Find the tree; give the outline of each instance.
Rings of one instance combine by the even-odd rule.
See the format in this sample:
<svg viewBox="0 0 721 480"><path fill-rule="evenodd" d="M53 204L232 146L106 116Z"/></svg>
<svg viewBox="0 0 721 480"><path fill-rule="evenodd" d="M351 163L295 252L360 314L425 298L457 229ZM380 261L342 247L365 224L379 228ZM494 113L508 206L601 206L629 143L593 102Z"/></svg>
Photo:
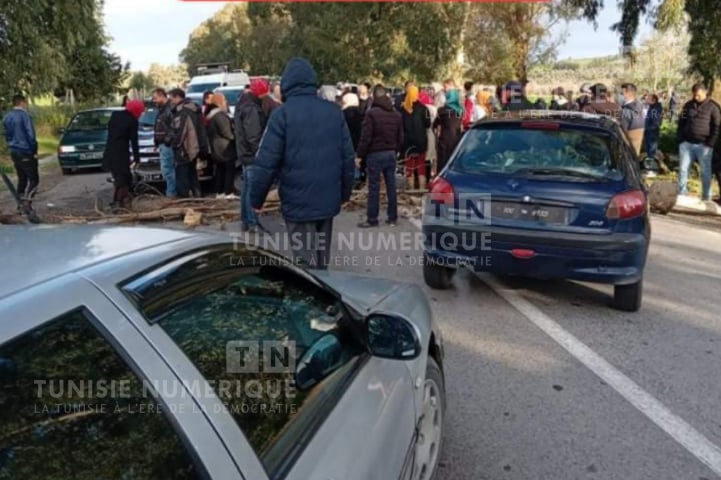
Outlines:
<svg viewBox="0 0 721 480"><path fill-rule="evenodd" d="M128 85L129 89L134 89L141 92L146 92L150 90L155 86L153 81L151 77L143 72L138 71L132 74L129 80Z"/></svg>
<svg viewBox="0 0 721 480"><path fill-rule="evenodd" d="M155 63L150 65L147 74L151 84L155 87L171 88L180 86L187 78L187 67L184 65L176 65L166 66Z"/></svg>
<svg viewBox="0 0 721 480"><path fill-rule="evenodd" d="M112 82L118 72L118 60L104 50L107 40L103 34L100 14L102 6L101 0L78 0L71 2L58 2L54 0L3 0L0 15L0 58L4 59L0 73L0 104L6 103L15 92L22 91L31 95L52 91L71 80L82 80L73 73L83 69L83 75L90 74ZM86 58L91 64L89 70L82 64Z"/></svg>
<svg viewBox="0 0 721 480"><path fill-rule="evenodd" d="M547 3L499 3L495 4L479 3L474 5L469 18L466 49L468 53L471 66L468 73L472 76L495 84L514 78L521 81L528 81L528 73L531 66L554 59L558 47L565 38L565 34L555 36L550 32L557 23L580 17L581 9L558 0Z"/></svg>
<svg viewBox="0 0 721 480"><path fill-rule="evenodd" d="M690 59L689 72L700 75L709 86L712 92L721 95L721 86L715 89L721 78L721 60L717 54L721 38L721 14L715 1L704 0L623 0L621 20L612 27L619 32L621 44L629 55L633 56L632 46L637 34L641 19L648 17L653 20L656 28L663 31L680 26L687 18L690 37L687 54ZM604 0L563 0L568 4L582 9L585 17L594 22L604 4Z"/></svg>

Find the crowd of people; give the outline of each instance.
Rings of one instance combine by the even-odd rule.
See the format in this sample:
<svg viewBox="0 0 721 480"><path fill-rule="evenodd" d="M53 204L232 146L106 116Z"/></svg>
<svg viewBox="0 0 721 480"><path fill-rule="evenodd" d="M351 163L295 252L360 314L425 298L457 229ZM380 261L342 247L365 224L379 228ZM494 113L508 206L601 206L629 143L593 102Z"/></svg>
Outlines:
<svg viewBox="0 0 721 480"><path fill-rule="evenodd" d="M295 58L288 62L279 85L272 86L263 78L255 78L239 98L232 116L224 94L207 92L201 106L186 98L184 90L156 88L151 95L159 110L155 126L155 142L158 147L168 197L201 196L197 172L199 163L213 163L217 196L240 199L242 230L256 233L261 226L258 217L270 189L278 186L282 213L289 231L307 236L331 235L333 219L354 189L367 184L368 198L366 217L359 227L370 228L379 226L381 180L387 195L386 223L392 227L398 221L396 175L403 171L409 188L426 189L430 180L443 170L464 132L478 121L502 111L547 110L594 113L617 119L639 159L656 157L663 118L677 121L680 165L679 194L687 194L688 171L693 161L700 162L702 174L702 200L711 200L711 179L714 172L721 184L721 146L717 146L721 124L721 109L702 84L693 85L693 98L682 106L676 93L667 98L647 92L640 97L634 83L623 83L618 97L602 83L582 84L577 96L559 87L552 91L550 105L543 100L529 101L523 83L513 81L495 89L466 82L460 89L453 79L422 87L409 80L400 96L384 85L328 86L318 89L317 74L306 60ZM127 208L133 183L132 162L138 161L138 120L145 108L141 100L130 100L111 116L103 165L114 176L114 205ZM3 118L5 133L18 176L18 192L29 201L37 189L37 141L24 97L17 96L14 110ZM317 242L301 242L296 252L304 262L321 268L327 264L330 246Z"/></svg>

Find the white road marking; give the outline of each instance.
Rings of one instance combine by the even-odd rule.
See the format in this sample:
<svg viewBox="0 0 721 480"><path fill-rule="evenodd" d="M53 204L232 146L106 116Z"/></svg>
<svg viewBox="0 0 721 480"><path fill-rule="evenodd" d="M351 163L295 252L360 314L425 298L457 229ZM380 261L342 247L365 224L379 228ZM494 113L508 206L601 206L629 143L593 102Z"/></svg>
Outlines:
<svg viewBox="0 0 721 480"><path fill-rule="evenodd" d="M668 409L665 405L643 389L636 383L591 349L517 292L507 288L492 275L481 275L480 278L500 296L532 323L561 346L570 354L605 382L642 413L715 473L721 477L721 449L681 418ZM410 223L420 229L421 221L411 218Z"/></svg>

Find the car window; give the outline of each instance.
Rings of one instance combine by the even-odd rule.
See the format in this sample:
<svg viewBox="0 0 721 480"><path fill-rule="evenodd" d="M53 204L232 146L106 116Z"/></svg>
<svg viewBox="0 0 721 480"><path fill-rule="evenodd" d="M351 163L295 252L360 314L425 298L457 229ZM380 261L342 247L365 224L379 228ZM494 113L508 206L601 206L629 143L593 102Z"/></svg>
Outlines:
<svg viewBox="0 0 721 480"><path fill-rule="evenodd" d="M68 126L67 130L99 130L106 129L113 111L109 110L101 110L99 111L82 112L75 115Z"/></svg>
<svg viewBox="0 0 721 480"><path fill-rule="evenodd" d="M207 91L212 91L217 88L221 86L221 82L211 82L213 83L192 84L188 86L187 93L203 93Z"/></svg>
<svg viewBox="0 0 721 480"><path fill-rule="evenodd" d="M0 479L46 480L55 479L95 480L100 479L155 480L200 478L185 448L151 395L144 395L143 385L112 347L91 324L84 312L76 311L65 315L0 346Z"/></svg>
<svg viewBox="0 0 721 480"><path fill-rule="evenodd" d="M231 89L227 90L223 90L219 91L226 97L227 105L234 106L237 104L239 96L243 91L243 89Z"/></svg>
<svg viewBox="0 0 721 480"><path fill-rule="evenodd" d="M150 322L159 325L173 340L202 374L233 417L255 451L271 478L281 478L341 396L360 363L362 349L355 322L347 316L339 298L261 252L220 249L197 252L170 262L126 284L123 289Z"/></svg>
<svg viewBox="0 0 721 480"><path fill-rule="evenodd" d="M152 105L146 105L146 109L141 116L138 121L141 126L154 126L158 114L158 110L156 106Z"/></svg>
<svg viewBox="0 0 721 480"><path fill-rule="evenodd" d="M470 130L460 147L452 166L454 170L470 173L485 173L518 174L537 171L540 169L574 171L603 178L612 175L617 169L611 135L600 131L573 129L532 129L531 128L479 128Z"/></svg>

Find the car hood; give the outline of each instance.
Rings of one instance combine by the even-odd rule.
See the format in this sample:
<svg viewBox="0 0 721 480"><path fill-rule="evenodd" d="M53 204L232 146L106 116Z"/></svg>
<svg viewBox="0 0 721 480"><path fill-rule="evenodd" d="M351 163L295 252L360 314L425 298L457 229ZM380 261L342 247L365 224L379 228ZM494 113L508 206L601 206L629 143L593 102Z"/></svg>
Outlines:
<svg viewBox="0 0 721 480"><path fill-rule="evenodd" d="M374 312L394 313L401 315L417 324L422 331L430 329L430 307L422 290L416 285L391 281L374 277L369 277L345 273L325 271L313 272L317 278L329 286L341 295L344 301L364 316Z"/></svg>
<svg viewBox="0 0 721 480"><path fill-rule="evenodd" d="M60 143L63 145L68 145L88 143L103 143L107 141L107 129L100 129L96 130L72 130L65 132Z"/></svg>

